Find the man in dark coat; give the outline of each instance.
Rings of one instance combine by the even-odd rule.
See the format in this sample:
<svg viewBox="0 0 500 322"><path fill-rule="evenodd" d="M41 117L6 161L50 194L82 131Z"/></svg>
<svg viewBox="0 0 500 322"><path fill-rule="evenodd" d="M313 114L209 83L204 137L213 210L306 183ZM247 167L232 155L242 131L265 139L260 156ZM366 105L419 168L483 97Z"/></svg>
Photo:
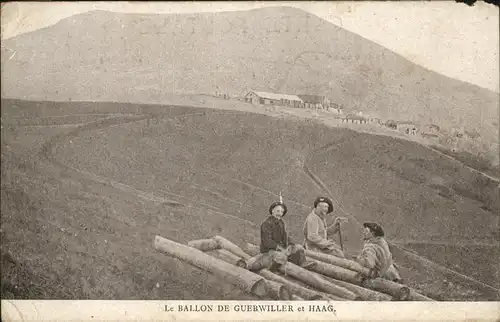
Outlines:
<svg viewBox="0 0 500 322"><path fill-rule="evenodd" d="M260 254L250 259L247 263L247 268L251 270L258 270L264 268L274 269L278 265L283 264L288 261L305 268L310 268L314 263L306 260L305 251L301 245L293 243L286 230L285 224L282 218L287 212L287 208L285 204L281 202L274 202L269 209L269 216L261 225L261 235Z"/></svg>

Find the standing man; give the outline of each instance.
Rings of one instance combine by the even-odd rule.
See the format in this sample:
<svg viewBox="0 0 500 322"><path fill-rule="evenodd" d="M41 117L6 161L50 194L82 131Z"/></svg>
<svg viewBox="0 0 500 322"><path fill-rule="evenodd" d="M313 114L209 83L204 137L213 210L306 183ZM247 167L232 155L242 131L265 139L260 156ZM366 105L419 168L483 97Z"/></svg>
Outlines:
<svg viewBox="0 0 500 322"><path fill-rule="evenodd" d="M303 231L305 239L304 245L306 249L324 253L344 258L344 254L340 247L332 240L328 239L329 235L336 234L340 229L340 222L346 218L335 218L333 225L327 226L326 218L328 213L329 214L333 212L333 204L331 200L325 197L318 197L315 201L313 210L306 219L303 227Z"/></svg>

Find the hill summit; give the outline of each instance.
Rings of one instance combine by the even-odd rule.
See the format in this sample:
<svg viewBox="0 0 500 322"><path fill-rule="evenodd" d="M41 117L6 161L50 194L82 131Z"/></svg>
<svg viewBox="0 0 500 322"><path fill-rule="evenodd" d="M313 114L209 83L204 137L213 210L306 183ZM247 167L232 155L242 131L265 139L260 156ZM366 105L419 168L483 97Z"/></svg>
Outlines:
<svg viewBox="0 0 500 322"><path fill-rule="evenodd" d="M249 89L295 94L300 93L324 95L349 109L381 117L436 124L445 129L458 127L476 131L489 142L498 142L498 93L440 75L421 67L377 44L299 9L283 7L236 12L160 15L156 14L131 14L94 11L67 18L52 26L5 40L2 57L2 97L53 100L86 100L140 102L159 102L164 93L207 93L222 92L243 96Z"/></svg>

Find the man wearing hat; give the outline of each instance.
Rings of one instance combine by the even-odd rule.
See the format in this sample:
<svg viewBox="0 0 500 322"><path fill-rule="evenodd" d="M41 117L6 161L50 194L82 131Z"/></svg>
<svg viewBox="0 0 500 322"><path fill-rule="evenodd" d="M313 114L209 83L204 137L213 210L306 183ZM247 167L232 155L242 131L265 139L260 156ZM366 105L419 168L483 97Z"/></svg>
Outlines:
<svg viewBox="0 0 500 322"><path fill-rule="evenodd" d="M269 209L269 215L265 221L261 224L261 235L260 254L247 261L247 269L254 271L259 270L263 268L267 268L272 270L276 267L287 262L291 262L304 268L309 268L315 264L306 260L305 251L303 247L299 244L294 244L288 235L285 224L282 218L287 214L287 206L281 201L272 203Z"/></svg>
<svg viewBox="0 0 500 322"><path fill-rule="evenodd" d="M359 264L370 269L370 278L375 278L379 277L398 282L400 282L401 278L393 262L392 255L385 239L385 234L383 228L378 223L372 222L365 222L363 225L363 233L364 245L360 255L355 259Z"/></svg>
<svg viewBox="0 0 500 322"><path fill-rule="evenodd" d="M328 236L339 232L340 226L340 222L345 218L335 218L333 225L328 226L326 221L327 215L333 212L333 203L329 198L323 197L318 197L314 202L314 208L306 219L303 227L303 231L305 239L304 244L305 248L312 251L320 252L340 257L344 257L343 251L340 248L336 243L328 238Z"/></svg>

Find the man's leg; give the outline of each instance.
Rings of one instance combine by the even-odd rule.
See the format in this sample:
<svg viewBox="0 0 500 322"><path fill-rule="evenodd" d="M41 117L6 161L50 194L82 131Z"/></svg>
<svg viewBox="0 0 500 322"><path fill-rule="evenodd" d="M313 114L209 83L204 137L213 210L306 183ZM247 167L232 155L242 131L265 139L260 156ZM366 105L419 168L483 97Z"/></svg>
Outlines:
<svg viewBox="0 0 500 322"><path fill-rule="evenodd" d="M326 254L331 255L342 258L345 258L345 255L341 249L337 245L333 245L333 243L331 246L325 249L322 249L321 251Z"/></svg>
<svg viewBox="0 0 500 322"><path fill-rule="evenodd" d="M268 268L271 266L272 262L272 258L271 254L267 253L261 253L247 260L246 265L248 270L253 271L258 271L264 268Z"/></svg>
<svg viewBox="0 0 500 322"><path fill-rule="evenodd" d="M288 249L290 253L288 257L288 261L295 264L307 269L312 268L315 264L315 262L309 261L306 259L305 250L303 246L298 244L294 244L289 246Z"/></svg>
<svg viewBox="0 0 500 322"><path fill-rule="evenodd" d="M389 268L384 276L385 279L399 283L402 283L402 279L398 270L395 264L393 263Z"/></svg>

